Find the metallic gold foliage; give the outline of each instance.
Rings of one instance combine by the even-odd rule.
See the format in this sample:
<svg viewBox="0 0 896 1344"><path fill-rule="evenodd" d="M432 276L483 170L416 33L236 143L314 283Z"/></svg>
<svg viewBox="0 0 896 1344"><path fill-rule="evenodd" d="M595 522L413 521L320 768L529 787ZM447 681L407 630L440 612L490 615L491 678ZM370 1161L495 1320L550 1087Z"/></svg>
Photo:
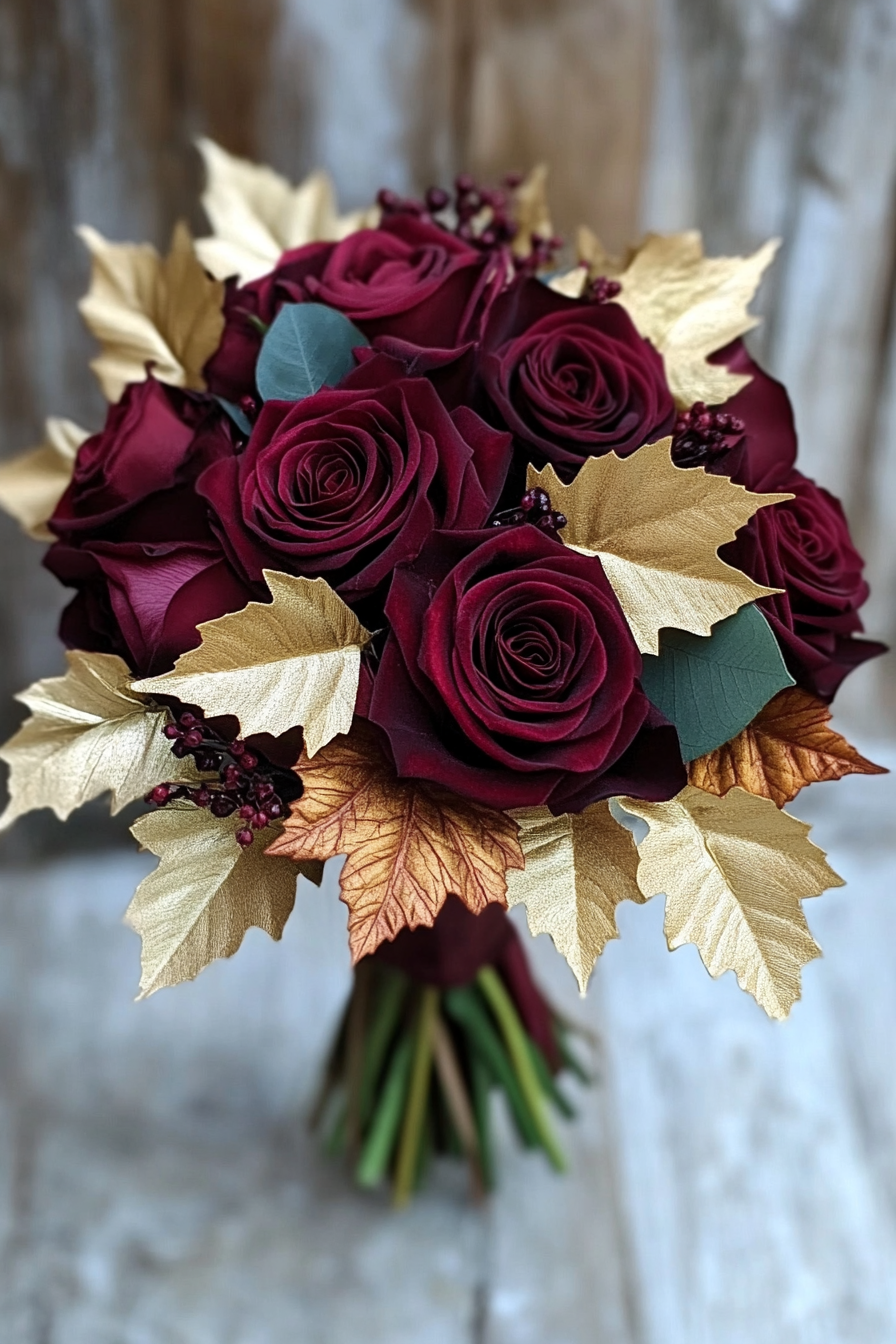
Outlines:
<svg viewBox="0 0 896 1344"><path fill-rule="evenodd" d="M810 783L838 779L848 774L881 774L887 771L869 761L829 726L831 712L825 703L798 687L791 687L777 694L746 728L731 741L692 762L689 768L690 784L722 797L736 785L752 794L771 799L781 808Z"/></svg>
<svg viewBox="0 0 896 1344"><path fill-rule="evenodd" d="M491 902L506 905L506 870L524 865L513 819L428 783L397 778L370 728L357 722L349 735L334 739L310 761L305 754L295 768L305 788L302 797L293 804L282 835L268 851L298 861L348 855L340 877L342 899L349 908L348 927L352 956L356 962L405 927L431 926L449 893L454 893L476 914Z"/></svg>
<svg viewBox="0 0 896 1344"><path fill-rule="evenodd" d="M108 242L94 229L83 225L78 231L93 257L90 291L78 305L85 321L102 346L101 352L91 365L109 402L118 401L126 384L145 380L148 362L155 377L169 385L204 390L203 366L217 348L224 330L223 283L208 276L196 255L187 225L176 225L168 255L164 258L149 244L117 244Z"/></svg>
<svg viewBox="0 0 896 1344"><path fill-rule="evenodd" d="M519 826L525 869L508 872L507 896L509 905L525 904L531 934L548 933L567 960L584 995L593 967L609 940L619 937L614 910L622 900L645 901L636 881L638 858L632 835L612 817L608 802L601 801L574 815L554 816L546 806L512 810L510 814Z"/></svg>
<svg viewBox="0 0 896 1344"><path fill-rule="evenodd" d="M570 486L561 483L550 464L540 472L529 466L528 486L541 486L549 493L553 507L566 515L568 522L560 535L565 543L581 553L599 556L642 652L658 653L658 631L664 626L708 636L713 625L746 603L779 590L763 587L721 560L716 552L758 509L793 497L788 494L754 494L725 477L708 474L703 468L679 468L672 462L669 437L621 459L614 454L587 459Z"/></svg>
<svg viewBox="0 0 896 1344"><path fill-rule="evenodd" d="M284 251L315 241L338 240L363 227L374 227L380 218L377 206L339 216L332 181L327 173L317 169L296 188L271 168L232 156L205 137L197 142L205 163L208 184L201 200L212 227L213 235L199 240L196 245L199 258L210 273L222 279L237 275L244 284L271 271Z"/></svg>
<svg viewBox="0 0 896 1344"><path fill-rule="evenodd" d="M512 242L512 250L517 257L528 257L532 251L534 236L549 240L554 235L547 197L548 165L540 162L531 170L512 194L511 211L517 230Z"/></svg>
<svg viewBox="0 0 896 1344"><path fill-rule="evenodd" d="M579 261L588 266L590 277L604 276L620 280L622 290L615 300L628 311L638 331L663 354L669 385L680 409L699 401L714 405L726 401L750 380L746 375L729 373L723 366L709 364L706 358L758 324L759 319L747 309L779 244L772 239L748 257L704 257L701 235L696 230L666 236L651 234L619 260L610 257L592 231L582 227L577 234Z"/></svg>
<svg viewBox="0 0 896 1344"><path fill-rule="evenodd" d="M557 274L547 280L548 287L556 292L573 299L581 298L589 278L588 266L580 265Z"/></svg>
<svg viewBox="0 0 896 1344"><path fill-rule="evenodd" d="M248 928L258 926L278 941L295 902L297 867L287 860L267 856L263 850L278 831L274 825L256 834L254 844L242 850L234 835L245 823L235 818L218 819L203 809L187 806L166 808L141 817L131 829L139 844L160 858L160 865L140 883L124 918L143 940L140 999L161 988L192 979L214 959L231 956L238 949Z"/></svg>
<svg viewBox="0 0 896 1344"><path fill-rule="evenodd" d="M784 1019L800 995L800 968L821 953L808 930L800 901L843 883L827 863L824 853L807 839L810 827L778 809L774 803L734 787L723 799L690 786L669 803L654 803L621 798L624 809L649 823L649 833L639 846L638 882L646 897L667 893L665 931L670 950L694 942L712 977L733 969L740 986L751 994L771 1017Z"/></svg>
<svg viewBox="0 0 896 1344"><path fill-rule="evenodd" d="M169 711L152 708L130 690L131 673L124 662L113 654L68 652L66 675L39 681L17 696L33 714L0 750L0 757L10 765L10 801L0 821L3 830L22 814L38 808L49 807L64 821L76 808L110 790L113 814L177 770L183 783L197 779L192 761L176 761L162 732Z"/></svg>
<svg viewBox="0 0 896 1344"><path fill-rule="evenodd" d="M46 525L56 508L70 481L78 448L90 434L68 419L49 417L45 423L45 438L41 445L0 465L0 507L16 519L27 533L38 540L49 541L54 537Z"/></svg>
<svg viewBox="0 0 896 1344"><path fill-rule="evenodd" d="M134 690L171 695L200 706L211 715L237 715L244 735L265 732L277 735L301 724L308 753L313 756L324 744L350 728L357 695L361 649L371 637L344 602L321 578L311 580L265 570L264 575L273 598L271 603L251 602L243 609L197 626L203 642L179 658L172 672L134 683Z"/></svg>

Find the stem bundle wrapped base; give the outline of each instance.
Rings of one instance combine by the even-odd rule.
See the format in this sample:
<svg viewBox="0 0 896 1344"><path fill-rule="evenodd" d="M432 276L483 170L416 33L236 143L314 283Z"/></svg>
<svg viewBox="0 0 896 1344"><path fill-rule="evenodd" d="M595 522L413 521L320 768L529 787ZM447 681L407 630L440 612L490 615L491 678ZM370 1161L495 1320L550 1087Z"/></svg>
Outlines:
<svg viewBox="0 0 896 1344"><path fill-rule="evenodd" d="M352 991L331 1051L311 1125L323 1131L327 1151L345 1157L359 1186L372 1189L390 1180L394 1205L403 1206L423 1182L433 1155L448 1155L468 1162L473 1199L482 1199L496 1184L491 1116L493 1093L502 1093L522 1145L542 1149L554 1169L564 1171L566 1162L550 1118L552 1108L568 1118L575 1113L557 1083L556 1074L566 1069L588 1082L588 1076L570 1048L570 1027L544 1006L552 1057L533 1037L521 1013L512 977L502 973L501 964L482 964L468 982L451 986L423 983L375 956L357 966Z"/></svg>

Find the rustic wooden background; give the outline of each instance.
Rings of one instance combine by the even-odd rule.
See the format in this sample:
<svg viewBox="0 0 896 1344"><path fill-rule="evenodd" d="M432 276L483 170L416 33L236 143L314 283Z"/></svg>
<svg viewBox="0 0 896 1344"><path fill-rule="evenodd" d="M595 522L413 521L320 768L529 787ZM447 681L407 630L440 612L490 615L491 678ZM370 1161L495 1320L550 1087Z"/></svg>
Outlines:
<svg viewBox="0 0 896 1344"><path fill-rule="evenodd" d="M582 1099L582 1121L566 1135L574 1173L562 1182L506 1146L504 1192L488 1211L470 1211L451 1175L401 1219L350 1191L303 1134L301 1111L347 976L343 917L331 872L324 894L303 890L282 947L253 930L236 960L211 967L196 983L132 1005L138 943L119 918L147 858L112 854L22 866L37 851L125 837L123 825L41 823L4 838L0 879L0 1337L4 1344L340 1344L772 1344L891 1344L896 1337L896 1099L894 1069L893 777L819 786L806 804L849 887L813 903L809 916L829 958L807 969L806 996L785 1028L766 1022L729 977L712 984L691 948L665 953L659 902L625 911L584 1006L545 938L534 949L554 993L604 1034L602 1083ZM345 208L366 203L381 183L407 192L467 168L486 178L549 159L556 224L568 234L584 220L615 246L644 228L702 227L711 250L743 251L778 233L785 243L761 302L767 319L752 345L794 395L804 468L843 495L876 584L867 624L875 636L896 637L896 322L896 0L84 0L0 0L0 452L10 454L35 443L50 412L97 427L104 407L86 367L91 345L74 310L88 271L73 225L88 220L112 238L164 240L178 215L200 228L198 133L297 177L319 162L333 170ZM63 594L39 566L40 550L0 518L0 731L16 722L9 693L61 664L54 629ZM842 704L857 730L896 726L896 678L885 660L855 675ZM896 765L896 753L867 735L862 748Z"/></svg>

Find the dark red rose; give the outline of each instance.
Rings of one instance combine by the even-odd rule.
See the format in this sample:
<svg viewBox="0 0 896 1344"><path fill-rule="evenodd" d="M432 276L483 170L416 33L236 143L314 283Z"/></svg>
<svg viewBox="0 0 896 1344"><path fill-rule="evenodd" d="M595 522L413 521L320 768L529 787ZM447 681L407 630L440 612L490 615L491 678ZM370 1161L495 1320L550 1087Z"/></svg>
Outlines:
<svg viewBox="0 0 896 1344"><path fill-rule="evenodd" d="M657 799L673 796L686 783L675 730L657 721L638 683L642 660L599 560L577 554L531 525L478 533L436 532L415 561L396 570L385 609L392 630L376 673L368 714L387 733L399 775L431 780L495 808L546 804L561 812L623 791ZM642 737L648 738L653 749L642 755Z"/></svg>
<svg viewBox="0 0 896 1344"><path fill-rule="evenodd" d="M721 549L723 558L761 584L786 590L760 602L780 643L789 670L799 684L827 701L831 698L851 668L886 650L882 644L851 637L864 628L858 613L870 590L863 576L863 562L852 543L842 507L834 497L794 469L780 479L774 477L774 489L793 492L795 499L760 510L732 543Z"/></svg>
<svg viewBox="0 0 896 1344"><path fill-rule="evenodd" d="M618 304L574 301L553 292L538 280L528 279L512 287L495 302L487 321L483 340L482 377L488 395L523 453L538 466L550 461L568 481L585 459L613 451L622 457L670 432L675 418L674 402L665 379L662 357L638 333L628 315Z"/></svg>
<svg viewBox="0 0 896 1344"><path fill-rule="evenodd" d="M264 406L243 456L219 461L203 475L199 488L213 506L221 539L235 563L250 581L258 580L265 566L311 577L322 576L346 598L365 597L386 581L397 564L415 557L434 527L479 528L485 525L503 486L510 458L510 436L491 428L464 407L449 415L427 380L395 377L403 368L382 354L358 367L337 390L323 390L297 403L269 402Z"/></svg>
<svg viewBox="0 0 896 1344"><path fill-rule="evenodd" d="M70 647L121 654L137 674L146 675L169 668L178 655L200 642L195 625L243 606L250 595L229 565L209 527L207 506L194 490L197 476L214 461L235 454L228 423L223 414L206 400L150 380L129 386L119 404L110 408L105 428L85 442L79 450L71 483L49 524L60 539L49 549L44 563L62 582L79 590L62 617L61 636Z"/></svg>
<svg viewBox="0 0 896 1344"><path fill-rule="evenodd" d="M255 367L262 338L262 325L269 326L283 302L310 300L336 308L354 321L369 339L382 338L388 352L411 361L420 350L441 350L444 359L456 359L462 345L476 338L479 320L506 279L495 261L435 225L407 214L387 218L379 228L359 230L338 243L313 244L286 253L271 274L245 286L229 288L225 303L226 325L220 348L204 368L210 391L235 402L255 391Z"/></svg>

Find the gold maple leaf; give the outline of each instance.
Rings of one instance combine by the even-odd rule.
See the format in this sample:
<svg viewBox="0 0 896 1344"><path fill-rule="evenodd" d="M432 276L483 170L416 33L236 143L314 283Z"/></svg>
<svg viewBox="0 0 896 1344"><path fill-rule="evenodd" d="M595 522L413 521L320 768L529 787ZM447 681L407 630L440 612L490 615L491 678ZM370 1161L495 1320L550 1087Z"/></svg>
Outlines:
<svg viewBox="0 0 896 1344"><path fill-rule="evenodd" d="M223 283L208 276L196 254L187 225L180 223L175 227L169 254L163 259L150 244L117 244L107 241L94 229L84 225L77 230L93 256L91 287L78 306L87 325L102 345L101 353L91 364L110 403L118 401L126 384L145 380L148 361L156 378L173 386L204 390L203 365L217 349L224 329Z"/></svg>
<svg viewBox="0 0 896 1344"><path fill-rule="evenodd" d="M207 183L202 202L214 233L197 241L197 253L208 271L222 280L236 275L244 284L272 271L283 252L316 241L338 240L361 228L376 226L380 214L377 206L339 216L333 185L328 173L316 169L296 188L271 168L232 156L212 141L204 137L197 142L206 166Z"/></svg>
<svg viewBox="0 0 896 1344"><path fill-rule="evenodd" d="M133 683L136 691L171 695L201 706L208 714L237 716L244 736L265 732L276 736L301 724L308 754L313 756L324 744L350 728L357 695L361 649L371 637L344 602L321 578L310 580L267 570L263 572L273 599L272 603L252 602L239 611L200 624L201 645L179 657L172 672Z"/></svg>
<svg viewBox="0 0 896 1344"><path fill-rule="evenodd" d="M295 768L303 783L303 796L292 805L281 836L267 852L300 861L348 855L340 876L341 898L349 909L349 940L355 962L406 927L431 926L449 894L456 894L473 913L480 913L490 901L506 905L506 870L524 865L515 822L509 817L425 782L397 778L370 728L357 722L349 735L334 739L310 761L305 754Z"/></svg>
<svg viewBox="0 0 896 1344"><path fill-rule="evenodd" d="M533 167L523 180L512 192L511 210L516 230L511 246L514 255L527 258L533 250L533 236L548 240L554 235L547 197L548 167L546 163L540 163Z"/></svg>
<svg viewBox="0 0 896 1344"><path fill-rule="evenodd" d="M780 591L759 585L720 559L716 551L759 509L794 497L788 493L756 494L722 476L711 475L702 468L678 468L671 459L671 438L665 438L622 459L613 453L586 460L571 485L563 485L550 465L540 472L528 467L528 487L542 486L568 521L560 534L566 545L584 554L599 556L641 652L658 653L658 631L664 626L708 636L714 624L755 599Z"/></svg>
<svg viewBox="0 0 896 1344"><path fill-rule="evenodd" d="M285 859L267 857L263 847L278 833L276 824L256 833L254 844L242 850L234 835L245 823L235 818L218 819L202 808L169 807L141 817L130 830L141 846L160 858L159 866L140 883L124 919L142 937L140 999L158 990L196 977L212 960L234 955L250 927L258 926L278 941L295 901L297 866Z"/></svg>
<svg viewBox="0 0 896 1344"><path fill-rule="evenodd" d="M508 872L507 898L510 906L525 904L531 934L548 933L569 964L584 995L591 972L609 940L619 937L614 911L623 900L645 901L636 881L638 853L630 832L615 820L606 801L600 801L578 814L554 816L547 807L515 809L509 813L519 826L525 869Z"/></svg>
<svg viewBox="0 0 896 1344"><path fill-rule="evenodd" d="M158 783L170 778L175 759L161 730L169 717L167 709L151 707L129 689L132 675L119 656L96 653L70 652L66 655L69 667L65 675L39 681L17 696L33 714L0 750L0 757L10 765L10 801L0 821L0 829L5 829L23 813L49 806L63 822L80 805L110 791L113 814ZM184 783L199 780L190 760L176 762Z"/></svg>
<svg viewBox="0 0 896 1344"><path fill-rule="evenodd" d="M37 540L51 541L55 538L46 525L70 482L78 448L90 434L69 419L50 417L45 421L45 438L42 444L0 465L0 507L16 519L27 533Z"/></svg>
<svg viewBox="0 0 896 1344"><path fill-rule="evenodd" d="M690 763L689 778L692 785L719 796L738 786L751 794L772 799L779 808L793 799L803 787L811 783L838 779L848 774L884 774L886 769L867 760L845 739L828 726L832 714L825 703L799 687L790 687L777 694L745 729L729 742Z"/></svg>
<svg viewBox="0 0 896 1344"><path fill-rule="evenodd" d="M779 245L772 239L748 257L704 257L701 235L696 230L670 235L649 234L620 260L612 258L589 228L580 228L577 239L579 260L588 267L590 278L602 276L619 280L622 288L614 300L627 310L637 329L663 355L668 383L680 409L699 401L715 405L726 401L750 381L749 375L733 374L722 366L709 364L706 358L757 325L760 319L747 311L761 279Z"/></svg>
<svg viewBox="0 0 896 1344"><path fill-rule="evenodd" d="M807 839L810 827L778 809L774 803L734 787L723 799L688 785L674 800L662 804L620 798L623 808L649 823L649 833L639 846L638 882L645 897L666 893L665 931L670 950L693 942L712 977L733 969L741 988L750 993L771 1017L784 1019L800 995L800 968L822 953L809 932L800 901L844 883L827 863L824 853Z"/></svg>

